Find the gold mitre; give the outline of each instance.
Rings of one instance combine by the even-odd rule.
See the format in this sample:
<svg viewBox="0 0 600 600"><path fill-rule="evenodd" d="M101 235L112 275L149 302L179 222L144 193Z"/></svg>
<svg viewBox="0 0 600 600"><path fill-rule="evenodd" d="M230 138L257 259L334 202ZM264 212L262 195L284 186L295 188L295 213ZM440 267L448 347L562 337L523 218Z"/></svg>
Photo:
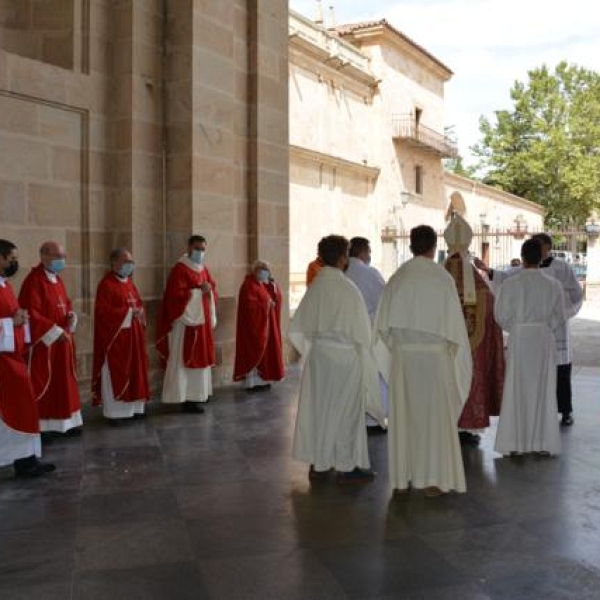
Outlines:
<svg viewBox="0 0 600 600"><path fill-rule="evenodd" d="M473 305L477 302L475 281L472 267L469 260L468 249L473 237L473 232L466 220L457 213L453 213L451 220L444 233L444 238L447 244L449 256L457 253L461 256L463 270L463 301L465 305Z"/></svg>
<svg viewBox="0 0 600 600"><path fill-rule="evenodd" d="M454 212L448 225L444 233L444 238L448 248L448 253L450 254L467 252L473 237L473 233L472 229L466 220L457 213Z"/></svg>

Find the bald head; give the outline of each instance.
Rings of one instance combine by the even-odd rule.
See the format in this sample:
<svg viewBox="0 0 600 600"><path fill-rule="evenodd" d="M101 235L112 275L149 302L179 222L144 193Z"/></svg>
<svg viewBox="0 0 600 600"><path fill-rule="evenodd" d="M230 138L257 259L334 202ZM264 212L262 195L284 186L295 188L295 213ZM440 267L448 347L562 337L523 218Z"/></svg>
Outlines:
<svg viewBox="0 0 600 600"><path fill-rule="evenodd" d="M63 246L57 242L53 241L46 241L41 245L40 250L40 256L42 257L46 256L61 257L65 257L65 250Z"/></svg>
<svg viewBox="0 0 600 600"><path fill-rule="evenodd" d="M65 266L66 253L64 246L54 241L45 241L40 248L40 260L46 269L53 272L58 272L63 270Z"/></svg>

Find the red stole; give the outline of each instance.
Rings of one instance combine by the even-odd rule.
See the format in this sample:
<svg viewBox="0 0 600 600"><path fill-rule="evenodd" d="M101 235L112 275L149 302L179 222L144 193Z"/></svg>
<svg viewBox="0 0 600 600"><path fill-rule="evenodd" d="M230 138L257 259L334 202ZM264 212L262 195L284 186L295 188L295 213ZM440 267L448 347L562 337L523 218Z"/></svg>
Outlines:
<svg viewBox="0 0 600 600"><path fill-rule="evenodd" d="M494 297L487 284L474 268L474 273L477 301L475 305L465 305L463 295L462 259L457 255L453 255L446 261L445 266L456 282L470 341L473 361L473 378L470 393L458 423L459 427L465 429L480 429L490 426L489 416L499 416L503 390L505 366L502 330L495 321L493 313Z"/></svg>
<svg viewBox="0 0 600 600"><path fill-rule="evenodd" d="M30 318L31 337L30 364L30 373L40 419L67 419L81 408L76 374L74 337L68 331L69 326L68 317L72 307L62 280L58 278L55 284L48 279L44 268L41 264L31 270L22 285L19 300L20 305L28 310ZM54 325L63 328L67 337L66 341L56 341L48 348L41 339Z"/></svg>
<svg viewBox="0 0 600 600"><path fill-rule="evenodd" d="M113 272L108 272L98 285L96 296L94 332L94 351L92 385L93 402L95 406L102 403L101 372L104 362L107 361L115 400L126 402L149 399L150 395L148 380L148 360L145 336L145 324L133 315L130 327L122 330L121 326L130 308L144 308L137 289L130 278L125 281L120 280Z"/></svg>
<svg viewBox="0 0 600 600"><path fill-rule="evenodd" d="M252 274L247 276L240 289L238 301L237 314L236 349L234 375L234 380L238 381L244 378L252 369L256 368L260 377L268 381L277 381L283 379L284 373L280 324L282 296L279 288L275 283L263 284L257 281L256 277Z"/></svg>
<svg viewBox="0 0 600 600"><path fill-rule="evenodd" d="M207 282L212 288L215 304L217 300L216 285L206 266L198 273L179 261L171 270L158 314L156 347L161 360L161 365L165 369L169 354L168 335L172 328L175 321L182 316L191 297L192 290L199 288L202 283ZM214 337L210 314L210 294L203 294L202 298L205 321L202 325L185 327L184 342L184 368L207 368L215 365Z"/></svg>
<svg viewBox="0 0 600 600"><path fill-rule="evenodd" d="M24 339L24 330L22 326L14 327L15 347L15 352L0 352L0 417L7 426L16 431L28 433L39 433L38 413L33 390L27 371L27 364L25 359L26 349ZM5 280L5 287L0 286L0 318L12 318L18 309L19 305L9 282Z"/></svg>

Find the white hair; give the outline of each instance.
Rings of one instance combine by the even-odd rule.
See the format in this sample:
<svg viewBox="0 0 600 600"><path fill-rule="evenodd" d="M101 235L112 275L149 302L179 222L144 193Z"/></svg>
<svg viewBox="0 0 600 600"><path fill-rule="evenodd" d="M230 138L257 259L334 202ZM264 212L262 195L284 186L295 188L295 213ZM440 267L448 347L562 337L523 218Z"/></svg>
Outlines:
<svg viewBox="0 0 600 600"><path fill-rule="evenodd" d="M270 270L270 266L268 262L263 260L257 259L252 264L252 268L251 266L252 271L253 271L260 267L265 267L269 270Z"/></svg>

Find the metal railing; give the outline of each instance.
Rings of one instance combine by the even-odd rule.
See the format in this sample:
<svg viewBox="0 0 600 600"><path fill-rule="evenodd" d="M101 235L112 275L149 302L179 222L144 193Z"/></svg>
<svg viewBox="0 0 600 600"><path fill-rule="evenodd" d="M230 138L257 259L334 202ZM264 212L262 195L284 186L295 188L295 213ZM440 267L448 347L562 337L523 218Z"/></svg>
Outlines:
<svg viewBox="0 0 600 600"><path fill-rule="evenodd" d="M448 137L421 124L417 124L413 116L407 115L392 115L392 135L394 139L403 140L433 152L444 158L454 158L458 156L458 148L456 143Z"/></svg>
<svg viewBox="0 0 600 600"><path fill-rule="evenodd" d="M527 231L527 227L522 225L506 228L486 226L473 226L473 238L469 248L472 254L481 258L492 268L504 269L510 266L511 260L520 257L520 248L525 239L537 231ZM551 233L553 241L553 254L569 263L586 266L587 244L590 234L584 230L567 227L554 229ZM395 250L396 268L412 257L410 250L410 232L406 230L398 230L393 227L384 227L381 232L381 239L384 244L393 244ZM442 229L438 233L438 262L443 261L447 255L447 249Z"/></svg>

